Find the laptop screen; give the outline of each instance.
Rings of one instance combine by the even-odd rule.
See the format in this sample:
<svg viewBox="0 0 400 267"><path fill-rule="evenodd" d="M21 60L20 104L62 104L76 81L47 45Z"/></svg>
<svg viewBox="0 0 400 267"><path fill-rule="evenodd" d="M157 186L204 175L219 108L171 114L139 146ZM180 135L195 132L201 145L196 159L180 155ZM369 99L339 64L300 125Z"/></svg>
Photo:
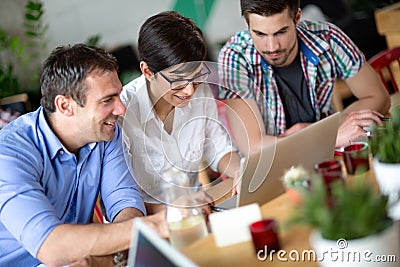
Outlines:
<svg viewBox="0 0 400 267"><path fill-rule="evenodd" d="M136 219L134 223L128 261L128 267L142 267L163 266L167 267L186 266L184 267L197 266L192 262L183 254L174 248L165 240L160 237L140 219Z"/></svg>
<svg viewBox="0 0 400 267"><path fill-rule="evenodd" d="M139 267L158 266L173 267L178 266L173 263L155 246L139 231L137 247L135 258L135 266Z"/></svg>

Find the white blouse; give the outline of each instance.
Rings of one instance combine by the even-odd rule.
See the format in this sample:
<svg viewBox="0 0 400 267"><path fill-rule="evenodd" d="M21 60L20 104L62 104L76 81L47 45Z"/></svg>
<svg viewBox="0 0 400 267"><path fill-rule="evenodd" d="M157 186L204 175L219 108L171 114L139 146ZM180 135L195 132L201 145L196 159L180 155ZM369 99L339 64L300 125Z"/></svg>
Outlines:
<svg viewBox="0 0 400 267"><path fill-rule="evenodd" d="M143 75L124 86L121 96L122 101L127 107L126 113L121 120L123 131L124 141L127 146L125 155L134 177L144 193L145 202L156 203L163 202L162 185L163 180L161 176L162 171L173 165L184 171L189 177L188 183L193 190L197 190L200 185L198 178L200 163L204 160L213 170L217 170L218 163L225 154L236 150L226 128L218 119L218 115L216 101L208 85L204 84L197 89L188 103L185 107L173 109L174 119L171 134L165 131L163 122L155 115L147 90L145 77Z"/></svg>

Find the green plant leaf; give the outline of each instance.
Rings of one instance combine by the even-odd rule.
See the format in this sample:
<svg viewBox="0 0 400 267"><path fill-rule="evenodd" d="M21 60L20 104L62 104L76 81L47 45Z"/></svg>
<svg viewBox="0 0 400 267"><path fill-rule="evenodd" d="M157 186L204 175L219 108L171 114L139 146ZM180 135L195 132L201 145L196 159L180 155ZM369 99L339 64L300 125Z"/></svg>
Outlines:
<svg viewBox="0 0 400 267"><path fill-rule="evenodd" d="M30 1L27 1L23 14L21 14L25 19L23 25L26 38L21 38L8 34L5 30L0 27L0 50L1 54L0 61L0 96L3 97L12 95L18 93L29 91L29 93L36 93L25 86L21 89L19 79L14 72L17 69L22 72L26 76L28 73L32 77L27 77L30 82L30 86L35 89L38 89L38 76L35 70L39 69L39 66L29 66L34 62L38 62L33 59L39 58L42 52L46 51L47 43L44 37L49 25L43 22L44 6L43 1L37 0ZM17 64L18 68L14 68Z"/></svg>
<svg viewBox="0 0 400 267"><path fill-rule="evenodd" d="M326 190L321 178L315 177L311 182L311 187L307 190L303 196L303 202L297 209L290 223L302 223L318 229L323 237L327 239L336 240L340 238L344 238L349 240L363 237L378 233L387 228L392 222L387 215L387 197L379 194L373 190L373 186L367 182L363 177L357 177L354 182L347 184L340 182L336 182L332 184L330 193Z"/></svg>
<svg viewBox="0 0 400 267"><path fill-rule="evenodd" d="M392 120L386 123L382 126L373 125L371 132L372 136L368 141L371 148L371 151L374 157L377 157L381 162L390 163L400 163L400 106L392 111Z"/></svg>

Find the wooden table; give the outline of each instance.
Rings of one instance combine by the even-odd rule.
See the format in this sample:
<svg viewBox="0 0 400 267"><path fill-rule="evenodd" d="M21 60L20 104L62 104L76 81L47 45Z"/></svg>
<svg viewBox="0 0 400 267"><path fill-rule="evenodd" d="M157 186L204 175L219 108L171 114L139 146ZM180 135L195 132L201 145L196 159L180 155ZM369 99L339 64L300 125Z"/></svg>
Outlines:
<svg viewBox="0 0 400 267"><path fill-rule="evenodd" d="M278 266L318 266L318 263L313 261L298 261L290 260L288 254L294 255L292 251L297 251L301 256L304 251L312 249L309 243L309 236L311 232L310 228L303 226L296 225L289 228L284 225L293 213L294 209L286 193L261 206L261 210L263 218L275 218L279 223L279 232L281 247L287 254L282 256L289 260L286 262L282 262L274 255L271 262L268 258L267 262L258 260L252 245L251 241L225 247L221 248L217 248L212 234L184 249L183 253L200 266L214 267L233 266L264 266L268 265L269 267ZM366 174L365 178L375 183L374 172L371 168ZM354 176L347 176L346 180L350 181Z"/></svg>
<svg viewBox="0 0 400 267"><path fill-rule="evenodd" d="M274 255L271 262L268 258L266 262L258 260L251 241L225 247L221 248L216 247L213 236L211 233L209 236L196 242L182 251L199 266L216 267L251 266L263 266L268 265L269 267L280 266L318 266L318 262L297 261L289 260L286 262L279 261ZM309 227L296 225L289 228L285 226L287 221L292 215L295 210L286 193L259 207L264 218L273 218L277 220L279 224L279 233L281 245L281 249L288 253L292 251L296 251L300 253L312 249L309 242L309 237L312 230ZM223 183L230 184L232 179L230 179L206 191L216 199L219 198L226 193L226 188ZM375 188L378 188L370 160L370 169L365 175L366 179L374 184ZM391 112L393 107L400 106L400 93L391 94ZM346 181L351 181L355 176L347 175ZM343 173L346 173L345 169L343 163ZM288 255L284 256L289 259Z"/></svg>

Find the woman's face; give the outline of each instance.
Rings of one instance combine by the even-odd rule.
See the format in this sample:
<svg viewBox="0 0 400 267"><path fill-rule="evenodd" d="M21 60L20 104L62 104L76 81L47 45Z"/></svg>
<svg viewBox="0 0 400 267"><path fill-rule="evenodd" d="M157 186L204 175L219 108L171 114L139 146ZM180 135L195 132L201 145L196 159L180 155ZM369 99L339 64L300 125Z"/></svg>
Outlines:
<svg viewBox="0 0 400 267"><path fill-rule="evenodd" d="M154 79L150 81L150 85L153 95L156 99L156 103L160 100L174 107L183 107L187 105L194 93L202 83L206 81L210 72L206 65L197 63L196 66L190 65L191 63L183 63L159 72L155 74Z"/></svg>

